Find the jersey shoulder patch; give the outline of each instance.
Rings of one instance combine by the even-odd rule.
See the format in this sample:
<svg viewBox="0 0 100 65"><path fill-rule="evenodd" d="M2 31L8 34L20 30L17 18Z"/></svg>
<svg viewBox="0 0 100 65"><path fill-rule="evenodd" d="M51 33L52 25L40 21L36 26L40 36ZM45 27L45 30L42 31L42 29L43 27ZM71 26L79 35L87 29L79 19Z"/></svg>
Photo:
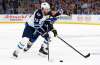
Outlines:
<svg viewBox="0 0 100 65"><path fill-rule="evenodd" d="M41 9L37 10L35 14L35 18L40 19L44 18L43 17L43 14L41 10L39 10Z"/></svg>

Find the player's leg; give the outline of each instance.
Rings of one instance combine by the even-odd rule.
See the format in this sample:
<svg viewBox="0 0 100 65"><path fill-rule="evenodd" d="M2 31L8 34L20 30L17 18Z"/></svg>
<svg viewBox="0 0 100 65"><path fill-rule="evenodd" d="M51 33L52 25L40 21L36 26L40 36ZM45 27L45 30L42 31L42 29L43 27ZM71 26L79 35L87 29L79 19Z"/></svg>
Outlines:
<svg viewBox="0 0 100 65"><path fill-rule="evenodd" d="M25 52L27 52L31 47L33 43L29 41L29 43L27 43L23 50ZM34 38L34 40L35 40L35 39Z"/></svg>
<svg viewBox="0 0 100 65"><path fill-rule="evenodd" d="M33 33L35 32L35 29L31 27L26 23L24 31L22 36L22 40L18 43L17 48L17 50L16 48L13 54L14 57L18 57L19 53L25 49L27 47L31 47L32 45L32 41L29 40L33 37ZM35 38L34 41L36 40Z"/></svg>
<svg viewBox="0 0 100 65"><path fill-rule="evenodd" d="M42 37L45 39L43 45L42 43L41 47L39 51L41 54L48 55L48 45L50 41L50 39L49 34L46 34L46 35Z"/></svg>
<svg viewBox="0 0 100 65"><path fill-rule="evenodd" d="M17 49L14 51L13 56L18 57L18 56L21 52L22 51L27 52L31 47L33 43L37 40L38 36L31 39L34 39L32 41L29 39L24 37L23 39L22 37L22 39L17 46Z"/></svg>
<svg viewBox="0 0 100 65"><path fill-rule="evenodd" d="M39 36L40 35L36 32L37 33L33 33L32 38L31 37L29 41L31 42L26 44L28 45L24 48L24 50L25 52L29 50L34 42L36 41Z"/></svg>
<svg viewBox="0 0 100 65"><path fill-rule="evenodd" d="M28 42L29 44L29 38L25 37L23 38L22 39L18 44L17 47L13 53L14 58L15 57L18 57L19 53L21 53L24 48L25 47Z"/></svg>

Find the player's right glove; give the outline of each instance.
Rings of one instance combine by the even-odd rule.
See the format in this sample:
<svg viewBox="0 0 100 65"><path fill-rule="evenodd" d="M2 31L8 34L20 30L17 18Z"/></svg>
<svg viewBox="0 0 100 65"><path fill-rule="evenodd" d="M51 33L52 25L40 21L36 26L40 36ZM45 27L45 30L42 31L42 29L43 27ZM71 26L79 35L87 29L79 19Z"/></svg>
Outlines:
<svg viewBox="0 0 100 65"><path fill-rule="evenodd" d="M52 31L54 35L55 38L58 34L57 35L57 30L53 29Z"/></svg>

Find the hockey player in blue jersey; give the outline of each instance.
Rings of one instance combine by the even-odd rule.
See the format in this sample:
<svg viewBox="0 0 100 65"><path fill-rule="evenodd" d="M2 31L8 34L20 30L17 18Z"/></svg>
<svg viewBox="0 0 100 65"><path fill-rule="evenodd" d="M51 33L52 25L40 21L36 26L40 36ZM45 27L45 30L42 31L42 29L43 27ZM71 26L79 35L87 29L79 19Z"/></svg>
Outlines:
<svg viewBox="0 0 100 65"><path fill-rule="evenodd" d="M53 21L57 19L55 18L51 18L51 19L47 16L51 14L49 13L50 11L50 5L46 2L44 3L41 4L41 9L36 10L32 16L31 16L27 22L26 22L24 31L22 37L22 39L17 46L17 50L16 48L14 52L13 51L13 55L14 57L18 57L18 56L20 52L20 50L27 51L31 48L32 44L36 41L40 34L45 40L44 41L44 45L43 43L39 51L40 52L46 55L48 54L47 51L48 50L47 45L50 40L49 34L46 32L52 31L54 34L55 37L57 35L57 31L55 30L54 29L52 24L50 24L54 22L50 22L50 20Z"/></svg>
<svg viewBox="0 0 100 65"><path fill-rule="evenodd" d="M57 16L62 15L58 12L54 10L56 9L52 8L52 11L49 12L50 17L46 20L43 26L47 28L47 31L46 30L44 34L46 35L49 35L48 32L51 31L54 33L54 37L58 36L57 35L57 32L55 28L54 29L53 25L57 19ZM48 43L50 42L45 40L43 44L41 46L40 51L39 49L40 54L44 55L48 55L48 49L47 44L50 44ZM48 26L49 27L47 27L47 26ZM48 36L48 37L49 37L50 36ZM49 39L50 41L50 38ZM44 51L45 50L47 51Z"/></svg>

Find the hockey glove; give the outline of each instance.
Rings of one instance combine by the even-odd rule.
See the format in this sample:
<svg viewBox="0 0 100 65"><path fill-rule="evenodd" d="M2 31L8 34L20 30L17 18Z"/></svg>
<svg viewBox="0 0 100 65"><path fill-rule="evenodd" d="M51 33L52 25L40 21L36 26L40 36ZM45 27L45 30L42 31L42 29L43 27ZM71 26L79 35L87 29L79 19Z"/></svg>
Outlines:
<svg viewBox="0 0 100 65"><path fill-rule="evenodd" d="M54 35L55 38L57 36L57 32L54 28L52 31Z"/></svg>

